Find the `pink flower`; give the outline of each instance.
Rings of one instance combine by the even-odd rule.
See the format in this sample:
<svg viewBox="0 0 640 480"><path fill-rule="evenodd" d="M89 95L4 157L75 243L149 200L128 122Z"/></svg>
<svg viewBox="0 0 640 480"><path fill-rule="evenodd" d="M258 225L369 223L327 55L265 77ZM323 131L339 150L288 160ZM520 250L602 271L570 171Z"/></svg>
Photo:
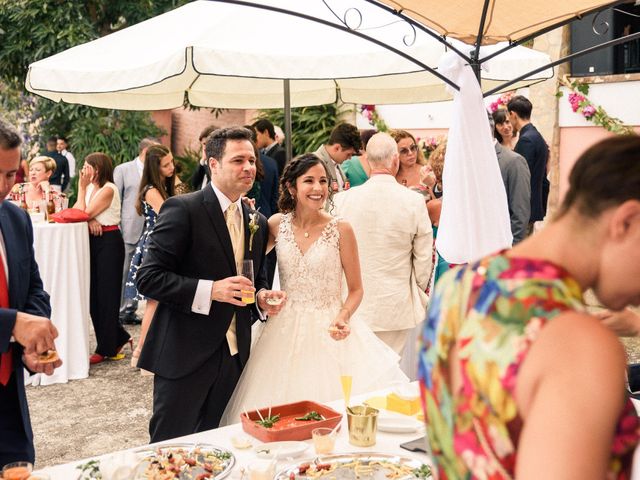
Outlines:
<svg viewBox="0 0 640 480"><path fill-rule="evenodd" d="M585 118L589 119L595 115L596 111L596 110L592 105L588 105L583 108L582 113L582 114Z"/></svg>
<svg viewBox="0 0 640 480"><path fill-rule="evenodd" d="M575 112L579 109L580 105L584 100L585 102L585 97L579 94L575 93L570 93L572 94L569 94L568 100L571 105L573 112Z"/></svg>

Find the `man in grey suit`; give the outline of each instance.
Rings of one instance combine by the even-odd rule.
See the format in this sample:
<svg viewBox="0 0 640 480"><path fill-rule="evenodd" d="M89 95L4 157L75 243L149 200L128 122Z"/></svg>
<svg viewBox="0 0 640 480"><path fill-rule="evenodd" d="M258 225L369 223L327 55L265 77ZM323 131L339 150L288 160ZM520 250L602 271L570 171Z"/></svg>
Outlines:
<svg viewBox="0 0 640 480"><path fill-rule="evenodd" d="M145 138L139 142L139 154L134 160L120 164L114 170L114 181L120 194L121 202L121 221L120 228L123 236L125 247L125 258L123 270L122 289L123 293L132 257L144 226L144 218L137 213L136 206L144 164L145 153L148 147L159 142L154 138ZM139 324L140 320L136 317L137 301L133 299L121 299L120 318L124 324Z"/></svg>
<svg viewBox="0 0 640 480"><path fill-rule="evenodd" d="M530 216L531 194L530 173L528 164L524 157L517 153L509 149L502 146L495 138L495 123L491 114L489 114L490 131L494 139L495 148L500 170L507 196L513 242L514 245L523 240L526 236Z"/></svg>
<svg viewBox="0 0 640 480"><path fill-rule="evenodd" d="M353 125L346 123L341 123L334 128L331 133L327 144L320 146L315 153L326 165L330 176L329 183L329 188L336 192L348 189L348 182L346 177L340 166L345 161L360 151L362 143L358 129Z"/></svg>

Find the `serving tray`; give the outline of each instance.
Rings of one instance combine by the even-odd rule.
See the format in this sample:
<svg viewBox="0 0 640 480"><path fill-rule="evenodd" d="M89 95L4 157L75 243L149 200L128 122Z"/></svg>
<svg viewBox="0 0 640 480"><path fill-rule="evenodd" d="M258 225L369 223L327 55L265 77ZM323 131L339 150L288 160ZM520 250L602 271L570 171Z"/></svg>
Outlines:
<svg viewBox="0 0 640 480"><path fill-rule="evenodd" d="M252 411L241 414L241 423L245 432L264 442L303 440L312 439L312 429L323 427L334 428L339 424L342 418L341 414L327 406L311 401L299 402L275 406ZM270 412L271 416L280 415L280 419L272 428L267 428L257 423L261 418L267 418ZM316 420L304 421L294 419L303 416L314 410L326 419L314 421Z"/></svg>
<svg viewBox="0 0 640 480"><path fill-rule="evenodd" d="M381 453L358 452L350 453L319 456L313 459L297 463L286 468L277 473L273 480L309 480L324 477L339 480L355 480L363 478L374 480L404 480L431 479L430 467L419 460Z"/></svg>

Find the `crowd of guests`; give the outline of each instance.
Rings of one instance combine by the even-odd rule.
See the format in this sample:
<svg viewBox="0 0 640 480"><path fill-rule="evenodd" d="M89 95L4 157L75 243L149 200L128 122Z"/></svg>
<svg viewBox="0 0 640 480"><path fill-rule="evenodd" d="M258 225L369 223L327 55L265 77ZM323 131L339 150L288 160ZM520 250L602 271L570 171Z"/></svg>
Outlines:
<svg viewBox="0 0 640 480"><path fill-rule="evenodd" d="M140 141L138 158L114 167L112 159L100 152L87 155L79 172L77 207L89 216L91 270L90 311L98 345L90 363L124 359L124 347L132 345L132 365L155 375L150 440L159 441L236 422L243 407L303 400L311 387L297 388L310 375L317 379L314 400L327 401L340 395L339 375L346 365L353 376L355 394L420 376L430 447L439 478L573 478L625 478L640 431L633 407L624 401L624 353L612 330L640 332L640 318L631 311L597 317L585 313L582 293L591 287L605 307L618 311L638 301L640 213L640 140L636 137L610 138L588 149L573 167L568 191L556 217L533 237L534 224L546 215L548 146L531 122L532 104L520 95L488 118L508 203L514 247L466 265L449 265L434 246L447 187L442 181L447 145L446 138L427 158L414 135L402 129L383 134L340 123L316 152L303 154L288 162L271 123L264 118L244 127L206 128L201 134L202 157L188 185L179 180L171 151L153 138ZM35 353L54 348L55 328L46 322L48 302L35 267L30 281L39 293L38 309L3 302L3 286L0 280L0 322L8 307L15 308L7 327L17 342L11 358L35 371L50 372L55 365L40 364ZM22 187L27 203L59 192L52 180L58 170L61 190L70 173L66 141L60 139L58 156L34 157ZM0 407L26 418L23 426L0 424L25 446L10 450L0 441L0 460L33 458L31 432L17 368L11 392L0 387ZM0 175L25 169L14 153L18 145L10 127L0 123ZM398 369L401 355L412 351L412 339L422 331L419 372ZM123 324L137 322L137 302L144 300L146 305L136 349ZM21 333L21 309L36 317L33 338ZM256 345L250 349L252 323L269 319ZM244 262L251 261L255 275L251 280L241 274ZM14 244L4 230L3 262ZM3 199L13 182L0 178ZM254 304L239 300L247 292L254 292ZM269 385L258 381L269 373ZM289 348L279 348L285 335ZM588 364L588 375L577 375Z"/></svg>

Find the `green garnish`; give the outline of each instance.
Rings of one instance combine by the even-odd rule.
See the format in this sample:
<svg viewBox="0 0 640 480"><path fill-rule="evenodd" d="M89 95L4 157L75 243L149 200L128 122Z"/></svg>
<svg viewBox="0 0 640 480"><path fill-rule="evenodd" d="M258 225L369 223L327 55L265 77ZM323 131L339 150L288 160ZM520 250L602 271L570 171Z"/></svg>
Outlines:
<svg viewBox="0 0 640 480"><path fill-rule="evenodd" d="M277 422L280 420L280 416L281 415L277 414L276 415L268 416L261 420L257 420L256 422L257 424L262 426L265 428L272 428L275 424Z"/></svg>
<svg viewBox="0 0 640 480"><path fill-rule="evenodd" d="M305 415L301 417L295 418L295 420L302 421L318 421L325 420L325 417L315 411L311 411Z"/></svg>
<svg viewBox="0 0 640 480"><path fill-rule="evenodd" d="M77 469L81 470L81 479L85 480L97 480L102 479L102 475L100 471L100 460L91 460L86 463L76 466L76 470Z"/></svg>
<svg viewBox="0 0 640 480"><path fill-rule="evenodd" d="M229 452L221 451L217 451L213 453L213 456L218 459L223 461L228 460L231 458L231 453Z"/></svg>
<svg viewBox="0 0 640 480"><path fill-rule="evenodd" d="M413 470L413 475L417 478L426 478L431 477L431 469L429 465L423 464L422 466Z"/></svg>

